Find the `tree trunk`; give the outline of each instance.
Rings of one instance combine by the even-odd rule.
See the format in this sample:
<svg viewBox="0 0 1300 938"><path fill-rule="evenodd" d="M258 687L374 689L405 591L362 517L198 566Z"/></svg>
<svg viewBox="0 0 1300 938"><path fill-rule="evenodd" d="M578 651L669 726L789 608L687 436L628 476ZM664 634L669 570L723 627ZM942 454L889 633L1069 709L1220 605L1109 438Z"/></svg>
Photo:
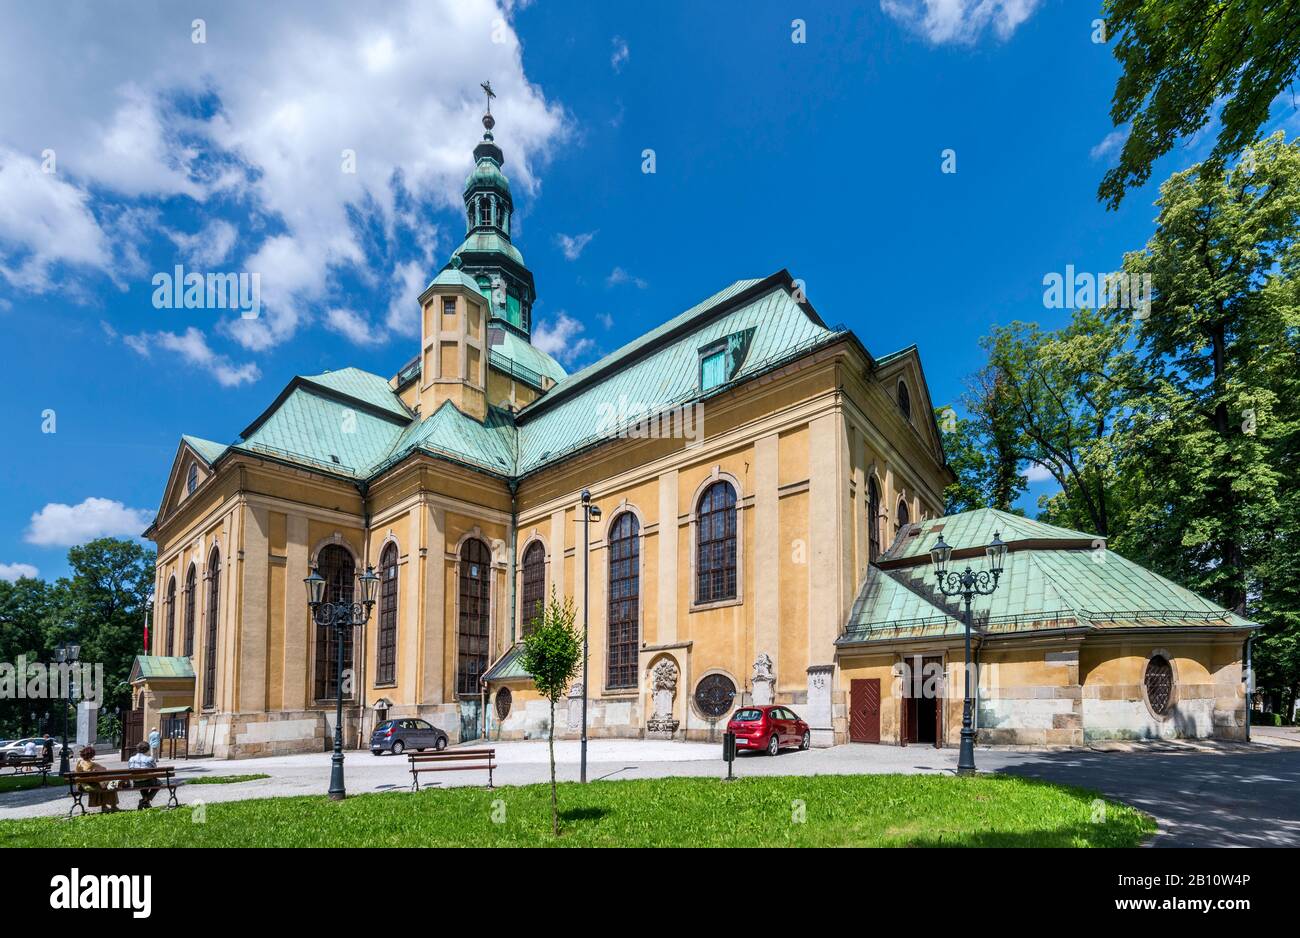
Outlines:
<svg viewBox="0 0 1300 938"><path fill-rule="evenodd" d="M551 800L553 827L553 834L558 837L559 833L558 820L557 789L554 750L555 702L552 697L550 704L549 754L550 758Z"/></svg>

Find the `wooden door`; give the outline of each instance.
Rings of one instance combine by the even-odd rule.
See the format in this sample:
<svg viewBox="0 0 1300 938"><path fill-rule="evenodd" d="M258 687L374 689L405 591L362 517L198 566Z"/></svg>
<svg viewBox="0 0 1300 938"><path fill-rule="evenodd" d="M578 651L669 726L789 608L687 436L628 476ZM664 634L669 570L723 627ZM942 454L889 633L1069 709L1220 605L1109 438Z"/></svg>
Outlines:
<svg viewBox="0 0 1300 938"><path fill-rule="evenodd" d="M854 742L873 743L880 743L880 678L856 679L851 680L850 701L850 740Z"/></svg>

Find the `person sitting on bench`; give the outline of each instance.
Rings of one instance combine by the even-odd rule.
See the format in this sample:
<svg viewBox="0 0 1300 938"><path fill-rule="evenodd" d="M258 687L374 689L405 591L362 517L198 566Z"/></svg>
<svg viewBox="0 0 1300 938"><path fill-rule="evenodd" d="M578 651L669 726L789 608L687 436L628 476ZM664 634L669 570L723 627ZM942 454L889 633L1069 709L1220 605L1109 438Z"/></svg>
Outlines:
<svg viewBox="0 0 1300 938"><path fill-rule="evenodd" d="M87 782L81 786L83 792L88 793L90 807L100 807L102 813L112 813L120 810L118 806L118 795L117 791L95 782ZM101 772L106 771L105 767L93 760L96 753L93 747L87 746L79 751L79 758L74 768L74 772Z"/></svg>
<svg viewBox="0 0 1300 938"><path fill-rule="evenodd" d="M128 769L152 769L157 767L157 761L151 752L150 743L142 742L136 746L136 751L129 759L127 765ZM138 809L142 810L151 807L152 800L159 790L159 785L157 779L137 779L133 786L142 792Z"/></svg>

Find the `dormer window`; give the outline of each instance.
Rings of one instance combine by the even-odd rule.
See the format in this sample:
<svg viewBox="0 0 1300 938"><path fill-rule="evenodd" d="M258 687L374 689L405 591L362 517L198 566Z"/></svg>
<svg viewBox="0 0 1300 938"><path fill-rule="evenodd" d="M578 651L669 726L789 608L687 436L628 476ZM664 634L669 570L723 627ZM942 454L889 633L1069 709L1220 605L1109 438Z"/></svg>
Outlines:
<svg viewBox="0 0 1300 938"><path fill-rule="evenodd" d="M702 392L706 392L727 382L726 365L726 349L724 344L701 351L700 356L700 388Z"/></svg>
<svg viewBox="0 0 1300 938"><path fill-rule="evenodd" d="M191 494L196 490L198 483L198 471L196 463L191 463L188 470L186 486L187 494Z"/></svg>
<svg viewBox="0 0 1300 938"><path fill-rule="evenodd" d="M910 395L906 383L900 380L897 389L897 400L898 406L903 415L906 420L910 421L911 417L911 412Z"/></svg>

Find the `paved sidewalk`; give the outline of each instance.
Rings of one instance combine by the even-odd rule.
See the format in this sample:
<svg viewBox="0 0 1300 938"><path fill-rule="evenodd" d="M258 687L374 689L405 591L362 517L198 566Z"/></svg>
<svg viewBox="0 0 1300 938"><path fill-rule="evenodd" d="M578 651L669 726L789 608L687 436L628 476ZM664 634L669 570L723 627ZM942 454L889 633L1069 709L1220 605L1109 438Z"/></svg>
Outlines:
<svg viewBox="0 0 1300 938"><path fill-rule="evenodd" d="M1136 806L1156 817L1161 826L1152 846L1300 846L1300 749L1257 742L1253 745L1219 744L1173 747L1161 743L1128 745L1125 751L976 749L981 771L999 771L1093 789ZM738 776L955 772L957 749L849 744L829 749L784 752L774 759L761 754L740 754L734 768ZM181 788L183 805L291 795L324 795L329 783L330 753L308 754L233 761L196 760L176 763L180 777L266 773L270 778L233 784ZM716 744L630 740L591 740L588 751L590 780L726 775ZM348 751L344 770L349 794L407 790L410 782L407 759ZM494 742L500 767L494 775L498 787L548 781L548 749L543 741ZM0 795L0 819L64 814L69 801L65 786L53 780L49 787ZM579 742L556 742L557 774L562 782L579 779ZM483 773L440 773L442 786L483 785ZM138 796L129 792L122 795L123 808L133 808Z"/></svg>

